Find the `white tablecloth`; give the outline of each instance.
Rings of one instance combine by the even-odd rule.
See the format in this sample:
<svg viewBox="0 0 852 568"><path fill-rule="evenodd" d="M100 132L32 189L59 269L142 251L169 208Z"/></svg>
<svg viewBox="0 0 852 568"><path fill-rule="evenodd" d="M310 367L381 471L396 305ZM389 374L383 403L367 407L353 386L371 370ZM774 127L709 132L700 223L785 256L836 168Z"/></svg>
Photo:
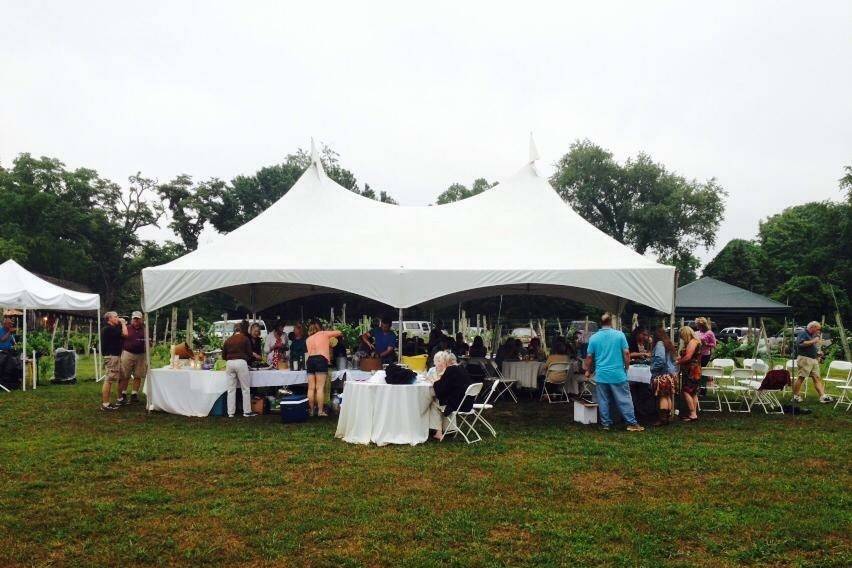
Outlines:
<svg viewBox="0 0 852 568"><path fill-rule="evenodd" d="M646 365L631 365L628 369L628 381L650 384L651 380L650 366Z"/></svg>
<svg viewBox="0 0 852 568"><path fill-rule="evenodd" d="M343 402L335 436L349 443L368 444L372 442L380 446L388 444L406 444L415 445L427 441L430 428L435 429L441 427L441 414L433 403L434 392L430 382L420 382L410 385L392 385L349 380L344 384Z"/></svg>
<svg viewBox="0 0 852 568"><path fill-rule="evenodd" d="M228 390L228 381L225 371L196 370L192 369L175 369L168 367L151 370L150 380L146 381L144 390L150 410L158 410L181 415L201 417L208 416L217 399ZM273 370L250 371L251 383L253 387L284 386L307 383L306 371ZM346 373L347 378L368 378L371 373L358 370L347 370L343 371L330 371L335 379Z"/></svg>
<svg viewBox="0 0 852 568"><path fill-rule="evenodd" d="M506 361L502 363L502 374L505 379L518 381L517 385L521 387L534 389L538 387L538 376L544 373L545 367L543 363L536 361Z"/></svg>

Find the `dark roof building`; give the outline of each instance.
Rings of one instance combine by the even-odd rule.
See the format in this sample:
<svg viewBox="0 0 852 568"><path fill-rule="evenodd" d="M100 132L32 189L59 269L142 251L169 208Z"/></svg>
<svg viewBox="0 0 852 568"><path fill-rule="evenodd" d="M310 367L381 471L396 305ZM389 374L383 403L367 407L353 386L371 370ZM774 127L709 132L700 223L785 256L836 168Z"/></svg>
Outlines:
<svg viewBox="0 0 852 568"><path fill-rule="evenodd" d="M734 316L783 316L790 314L792 309L787 305L747 290L726 283L710 277L704 277L677 289L675 315L679 317L691 317L704 316L715 318Z"/></svg>

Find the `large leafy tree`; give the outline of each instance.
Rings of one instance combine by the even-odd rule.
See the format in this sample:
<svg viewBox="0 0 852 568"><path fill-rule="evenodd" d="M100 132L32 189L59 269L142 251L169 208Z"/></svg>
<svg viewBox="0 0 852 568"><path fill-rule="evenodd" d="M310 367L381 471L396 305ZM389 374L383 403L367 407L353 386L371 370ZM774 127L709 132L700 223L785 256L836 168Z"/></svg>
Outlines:
<svg viewBox="0 0 852 568"><path fill-rule="evenodd" d="M491 183L483 178L477 178L469 188L461 183L455 183L451 185L437 197L436 202L439 205L450 203L465 199L472 196L477 195L495 186L497 183Z"/></svg>
<svg viewBox="0 0 852 568"><path fill-rule="evenodd" d="M0 167L0 200L5 214L0 219L0 233L9 244L3 244L31 270L85 284L100 292L106 306L114 306L121 288L133 275L129 266L142 243L137 232L145 226L156 225L163 211L159 203L151 200L154 182L138 174L130 177L128 185L123 187L99 176L95 170L83 168L70 171L57 159L20 154L9 169Z"/></svg>
<svg viewBox="0 0 852 568"><path fill-rule="evenodd" d="M300 148L296 153L288 155L282 164L262 168L252 176L238 176L232 180L230 186L219 186L205 195L202 203L197 205L203 210L195 215L187 214L189 218L200 218L205 215L217 231L224 233L230 232L257 216L289 191L311 162L311 154ZM382 191L378 194L367 185L361 190L354 174L340 164L339 155L327 146L323 146L320 158L327 175L343 187L360 195L387 203L396 204L395 200L386 192Z"/></svg>
<svg viewBox="0 0 852 568"><path fill-rule="evenodd" d="M214 178L200 183L193 183L191 176L182 174L167 183L158 185L157 192L168 208L171 218L169 226L181 240L186 250L195 250L198 245L198 239L206 223L210 220L211 210L209 204L212 199L219 197L225 192L225 182Z"/></svg>
<svg viewBox="0 0 852 568"><path fill-rule="evenodd" d="M760 294L766 294L772 291L768 273L769 267L767 258L759 244L753 241L738 239L734 239L727 243L707 265L704 269L703 275L712 277L725 282Z"/></svg>
<svg viewBox="0 0 852 568"><path fill-rule="evenodd" d="M551 182L562 197L572 205L577 212L598 228L642 254L653 251L659 258L680 259L688 268L688 260L699 247L714 246L717 229L723 217L726 191L713 179L702 182L687 179L668 170L645 154L629 159L622 165L614 160L612 153L585 139L573 143L569 152L558 161Z"/></svg>

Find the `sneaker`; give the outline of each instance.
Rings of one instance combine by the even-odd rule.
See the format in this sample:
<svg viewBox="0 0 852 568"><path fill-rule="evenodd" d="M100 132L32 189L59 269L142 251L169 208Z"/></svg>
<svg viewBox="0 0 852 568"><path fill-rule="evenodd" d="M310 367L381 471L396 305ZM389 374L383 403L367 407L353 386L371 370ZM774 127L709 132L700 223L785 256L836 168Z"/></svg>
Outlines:
<svg viewBox="0 0 852 568"><path fill-rule="evenodd" d="M798 395L794 395L791 399L791 402L795 403L799 403L803 402L803 401L802 397Z"/></svg>
<svg viewBox="0 0 852 568"><path fill-rule="evenodd" d="M626 430L630 432L641 432L645 430L645 428L638 424L627 425Z"/></svg>
<svg viewBox="0 0 852 568"><path fill-rule="evenodd" d="M828 395L823 395L825 396L820 397L819 402L823 404L827 404L833 402L835 400L832 396Z"/></svg>
<svg viewBox="0 0 852 568"><path fill-rule="evenodd" d="M117 399L115 404L117 407L129 404L128 399L123 396Z"/></svg>
<svg viewBox="0 0 852 568"><path fill-rule="evenodd" d="M118 406L111 404L105 405L101 404L100 409L102 411L113 411L118 410Z"/></svg>
<svg viewBox="0 0 852 568"><path fill-rule="evenodd" d="M229 420L230 418L234 418L234 415L233 414L229 414L228 416Z"/></svg>
<svg viewBox="0 0 852 568"><path fill-rule="evenodd" d="M132 395L131 393L130 402L133 403L138 403L139 401L139 397L137 393L133 393Z"/></svg>
<svg viewBox="0 0 852 568"><path fill-rule="evenodd" d="M258 415L258 414L254 412L250 412L248 413L244 413L243 416L246 417L253 417Z"/></svg>

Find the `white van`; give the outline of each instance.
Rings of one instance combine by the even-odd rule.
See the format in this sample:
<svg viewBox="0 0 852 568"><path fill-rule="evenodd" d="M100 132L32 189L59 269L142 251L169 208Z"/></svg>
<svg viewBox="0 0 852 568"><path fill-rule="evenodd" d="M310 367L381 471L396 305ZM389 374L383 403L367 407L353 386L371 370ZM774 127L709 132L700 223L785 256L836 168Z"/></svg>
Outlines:
<svg viewBox="0 0 852 568"><path fill-rule="evenodd" d="M427 341L428 341L432 328L431 323L426 321L403 321L403 332L409 337L420 337ZM391 329L395 332L399 333L399 321L392 321Z"/></svg>
<svg viewBox="0 0 852 568"><path fill-rule="evenodd" d="M212 327L211 334L220 338L224 339L232 335L234 326L235 325L243 321L242 319L234 319L225 321L221 320L213 322ZM249 320L249 326L255 323L261 327L261 338L265 339L267 335L267 330L265 322L260 319L253 321Z"/></svg>

